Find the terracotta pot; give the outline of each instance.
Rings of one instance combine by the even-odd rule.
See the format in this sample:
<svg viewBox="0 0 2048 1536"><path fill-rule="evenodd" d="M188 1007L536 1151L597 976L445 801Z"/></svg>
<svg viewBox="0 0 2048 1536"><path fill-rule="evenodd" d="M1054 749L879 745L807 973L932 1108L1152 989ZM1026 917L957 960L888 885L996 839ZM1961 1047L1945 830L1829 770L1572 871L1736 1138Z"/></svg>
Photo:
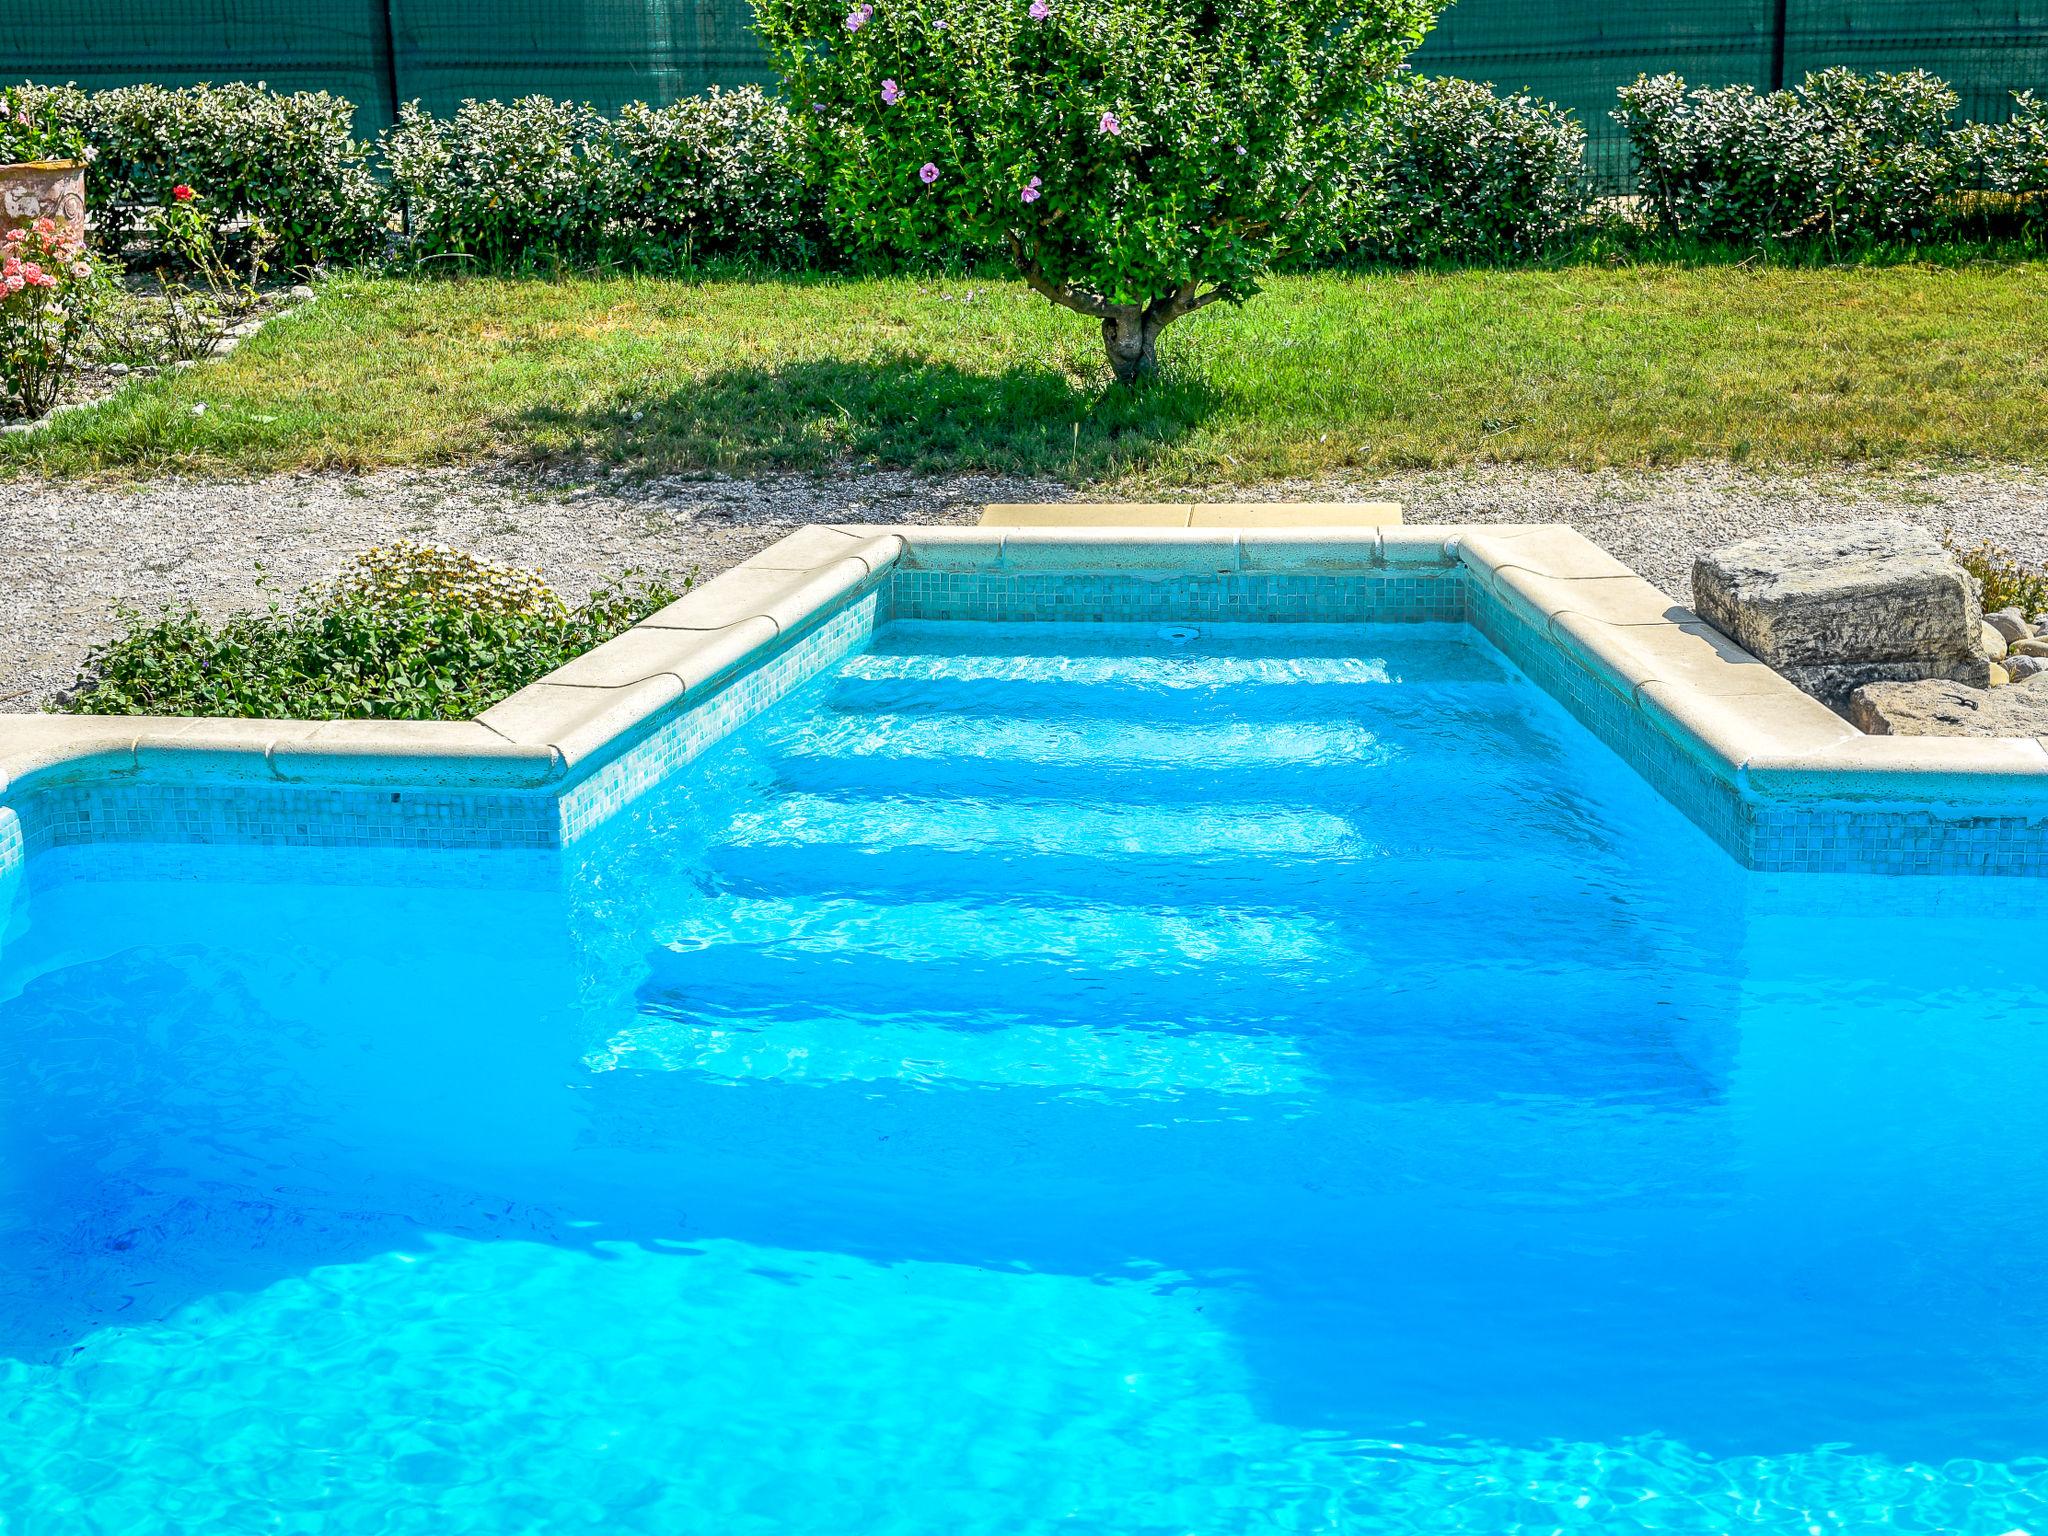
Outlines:
<svg viewBox="0 0 2048 1536"><path fill-rule="evenodd" d="M81 161L50 161L0 165L0 214L10 228L40 217L49 217L70 233L83 237L86 223L86 164Z"/></svg>

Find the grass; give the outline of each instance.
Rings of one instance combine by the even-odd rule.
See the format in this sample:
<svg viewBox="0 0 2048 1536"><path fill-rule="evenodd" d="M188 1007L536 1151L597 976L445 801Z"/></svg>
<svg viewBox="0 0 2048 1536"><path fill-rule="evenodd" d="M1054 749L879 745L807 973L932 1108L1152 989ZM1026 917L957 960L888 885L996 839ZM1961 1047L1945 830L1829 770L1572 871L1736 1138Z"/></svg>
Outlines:
<svg viewBox="0 0 2048 1536"><path fill-rule="evenodd" d="M801 279L702 282L634 277L440 280L345 275L326 284L319 303L271 327L228 359L145 384L33 434L0 439L0 474L236 473L450 463L505 456L541 461L599 459L650 472L821 469L846 462L1036 473L1121 489L1480 462L1629 467L1709 459L1768 466L2048 461L2048 261L1826 268L1638 265L1282 278L1241 310L1211 309L1166 333L1167 377L1137 398L1109 391L1093 326L1001 280Z"/></svg>

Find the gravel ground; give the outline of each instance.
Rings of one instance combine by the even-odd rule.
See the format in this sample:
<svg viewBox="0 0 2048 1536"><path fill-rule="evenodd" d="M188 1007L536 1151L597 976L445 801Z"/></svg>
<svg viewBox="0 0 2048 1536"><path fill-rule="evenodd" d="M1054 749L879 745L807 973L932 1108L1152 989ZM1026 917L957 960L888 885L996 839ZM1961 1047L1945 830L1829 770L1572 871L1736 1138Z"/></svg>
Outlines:
<svg viewBox="0 0 2048 1536"><path fill-rule="evenodd" d="M16 483L0 501L0 536L11 558L0 600L0 711L29 711L72 680L89 645L113 633L116 604L148 611L189 603L214 612L258 606L332 574L349 552L403 535L427 539L536 569L573 596L624 570L711 576L807 521L971 522L985 501L1063 499L1058 485L980 476L933 478L879 471L727 481L665 480L624 487L539 480L493 470L393 471L368 476L296 475L250 482L164 481L114 489ZM1896 513L1969 542L1988 537L2035 563L2048 564L2048 477L2034 470L1767 477L1714 465L1655 472L1572 472L1493 468L1178 494L1215 499L1396 499L1406 504L1409 522L1569 522L1682 601L1695 554L1739 537L1799 524Z"/></svg>

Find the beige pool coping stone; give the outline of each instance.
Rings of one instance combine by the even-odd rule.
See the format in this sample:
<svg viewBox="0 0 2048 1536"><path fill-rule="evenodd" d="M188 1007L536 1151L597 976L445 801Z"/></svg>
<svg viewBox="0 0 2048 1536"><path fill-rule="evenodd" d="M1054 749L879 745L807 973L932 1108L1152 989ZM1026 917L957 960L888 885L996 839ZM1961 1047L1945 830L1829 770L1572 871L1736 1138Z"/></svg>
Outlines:
<svg viewBox="0 0 2048 1536"><path fill-rule="evenodd" d="M2048 739L1866 737L1566 525L1420 526L1389 522L1291 525L808 525L633 627L467 722L211 720L29 715L0 720L0 793L78 777L229 780L310 785L562 793L589 763L619 749L684 702L706 695L775 648L881 582L894 570L1029 575L1110 571L1148 580L1236 572L1411 575L1458 570L1563 651L1642 719L1748 798L1812 804L1878 798L1975 805L2048 800Z"/></svg>
<svg viewBox="0 0 2048 1536"><path fill-rule="evenodd" d="M985 507L978 522L984 527L1048 527L1065 529L1115 527L1258 528L1341 527L1398 525L1404 520L1401 504L1392 502L1102 503L995 503Z"/></svg>

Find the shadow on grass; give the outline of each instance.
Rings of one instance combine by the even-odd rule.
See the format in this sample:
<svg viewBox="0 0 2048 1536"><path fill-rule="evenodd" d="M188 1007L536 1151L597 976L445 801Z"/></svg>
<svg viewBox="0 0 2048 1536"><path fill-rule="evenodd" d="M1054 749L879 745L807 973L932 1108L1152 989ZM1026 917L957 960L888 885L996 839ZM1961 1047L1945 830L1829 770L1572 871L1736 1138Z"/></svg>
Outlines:
<svg viewBox="0 0 2048 1536"><path fill-rule="evenodd" d="M683 387L645 396L622 395L601 405L572 411L546 405L522 411L505 424L535 458L589 457L643 472L714 470L729 473L824 469L851 461L901 468L1040 475L1079 483L1141 466L1214 414L1221 398L1211 386L1183 372L1170 372L1139 392L1100 387L1041 366L977 372L906 352L856 359L831 358L717 371Z"/></svg>

